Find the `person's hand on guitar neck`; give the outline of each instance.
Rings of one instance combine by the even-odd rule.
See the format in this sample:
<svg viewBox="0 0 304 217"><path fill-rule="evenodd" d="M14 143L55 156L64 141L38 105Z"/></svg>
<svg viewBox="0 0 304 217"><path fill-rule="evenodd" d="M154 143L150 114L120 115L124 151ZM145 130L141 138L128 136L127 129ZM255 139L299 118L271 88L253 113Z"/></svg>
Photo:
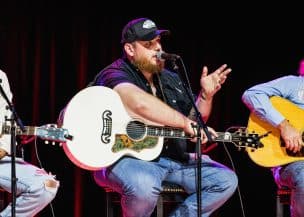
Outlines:
<svg viewBox="0 0 304 217"><path fill-rule="evenodd" d="M185 119L185 124L184 131L190 135L194 138L190 140L193 142L196 142L197 140L197 123L190 119L186 118ZM205 132L204 133L204 129L201 129L201 144L204 144L208 142L208 138ZM218 137L218 135L216 131L212 128L211 127L207 127L210 134L212 138Z"/></svg>
<svg viewBox="0 0 304 217"><path fill-rule="evenodd" d="M286 148L294 153L300 151L303 145L302 137L302 133L299 131L294 127L285 119L278 125L278 128L280 131L281 136L285 143L285 146Z"/></svg>

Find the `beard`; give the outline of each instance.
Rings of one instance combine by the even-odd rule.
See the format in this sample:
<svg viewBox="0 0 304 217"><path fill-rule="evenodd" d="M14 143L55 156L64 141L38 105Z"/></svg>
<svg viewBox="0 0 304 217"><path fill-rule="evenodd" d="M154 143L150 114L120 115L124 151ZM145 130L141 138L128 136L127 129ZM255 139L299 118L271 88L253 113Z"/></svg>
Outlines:
<svg viewBox="0 0 304 217"><path fill-rule="evenodd" d="M153 74L160 73L164 68L164 62L160 62L159 64L152 64L150 60L149 62L149 59L142 57L141 59L141 57L136 60L133 61L133 63L140 71L149 72Z"/></svg>

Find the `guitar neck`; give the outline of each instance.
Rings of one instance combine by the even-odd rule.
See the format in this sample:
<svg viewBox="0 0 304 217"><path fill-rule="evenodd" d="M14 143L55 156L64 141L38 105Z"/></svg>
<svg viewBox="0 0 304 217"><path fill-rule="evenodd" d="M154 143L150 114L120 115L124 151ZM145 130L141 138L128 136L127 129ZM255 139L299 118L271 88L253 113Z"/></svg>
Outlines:
<svg viewBox="0 0 304 217"><path fill-rule="evenodd" d="M178 128L167 127L153 126L149 125L148 127L147 125L147 135L150 136L160 137L173 138L191 139L194 137L192 137L184 132L184 131ZM232 140L232 138L231 133L225 132L217 132L218 136L219 137L213 138L214 143L215 142L231 142Z"/></svg>
<svg viewBox="0 0 304 217"><path fill-rule="evenodd" d="M190 135L185 133L182 129L169 127L153 126L150 125L145 127L147 127L147 136L160 137L173 138L190 139L194 139ZM238 133L234 133L232 134L229 132L217 132L218 136L214 138L212 138L212 142L244 142L251 143L251 141L246 134L242 132Z"/></svg>
<svg viewBox="0 0 304 217"><path fill-rule="evenodd" d="M16 127L16 135L36 135L36 131L37 127L29 126L25 126L25 131L23 132L20 127ZM11 126L5 125L2 128L2 134L11 134Z"/></svg>
<svg viewBox="0 0 304 217"><path fill-rule="evenodd" d="M184 131L178 128L166 127L157 126L153 126L149 125L148 127L147 125L147 134L148 136L161 137L174 138L178 138L191 139L191 136L187 135Z"/></svg>

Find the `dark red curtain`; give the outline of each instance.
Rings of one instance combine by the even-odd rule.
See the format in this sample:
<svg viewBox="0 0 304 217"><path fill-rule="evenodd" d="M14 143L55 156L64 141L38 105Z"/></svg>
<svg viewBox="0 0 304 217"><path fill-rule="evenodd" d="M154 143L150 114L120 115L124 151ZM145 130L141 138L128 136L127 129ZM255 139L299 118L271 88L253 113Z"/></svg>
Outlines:
<svg viewBox="0 0 304 217"><path fill-rule="evenodd" d="M214 100L214 108L208 124L219 131L224 131L231 126L247 126L248 111L240 100L242 92L253 84L269 80L294 71L297 66L297 62L303 54L303 42L299 40L280 42L275 27L273 32L265 35L260 34L262 30L252 22L248 21L246 26L239 20L212 20L208 17L192 16L185 18L178 15L133 14L129 15L113 14L109 16L103 14L93 6L84 8L80 5L71 5L67 7L56 6L47 1L42 1L36 5L23 1L19 3L13 1L0 15L0 68L8 74L17 112L25 125L38 126L56 122L59 112L77 92L86 86L102 68L109 64L121 55L120 35L122 27L131 18L147 16L154 20L160 28L167 28L171 29L171 35L163 40L165 50L182 55L194 92L199 90L198 80L203 66L208 65L210 72L225 63L232 67L233 71ZM61 182L61 186L53 205L56 216L71 216L75 217L88 216L105 216L105 197L104 190L96 185L89 171L82 170L73 164L66 156L59 144L52 146L37 138L37 157L34 143L24 145L27 161L42 167L56 175ZM255 165L250 161L245 153L238 152L231 143L229 150L236 167L236 171L240 178L240 184L247 210L247 216L257 216L256 205L260 211L263 206L268 214L273 216L275 199L274 192L275 187L269 170ZM237 194L220 210L222 216L241 216L239 201ZM231 167L231 163L222 146L218 145L216 149L211 152L212 157ZM51 216L49 206L41 212L38 216ZM253 44L253 40L257 41L258 45ZM39 164L38 157L41 161L42 165Z"/></svg>

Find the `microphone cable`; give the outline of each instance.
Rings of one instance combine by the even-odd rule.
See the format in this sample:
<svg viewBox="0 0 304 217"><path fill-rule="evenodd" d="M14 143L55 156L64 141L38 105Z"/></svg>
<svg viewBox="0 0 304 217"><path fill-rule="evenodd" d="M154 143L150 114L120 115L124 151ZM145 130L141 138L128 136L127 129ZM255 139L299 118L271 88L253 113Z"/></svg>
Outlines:
<svg viewBox="0 0 304 217"><path fill-rule="evenodd" d="M44 170L44 168L41 160L40 159L38 151L37 141L37 137L33 137L35 138L34 141L35 154L39 165L40 167L40 168ZM49 205L51 212L51 216L54 217L55 217L54 206L53 208L52 200L49 204Z"/></svg>
<svg viewBox="0 0 304 217"><path fill-rule="evenodd" d="M246 217L245 212L244 206L242 198L241 190L239 185L238 184L237 189L238 195L240 203L242 215L244 217ZM226 153L229 159L231 166L234 172L235 170L236 172L236 168L234 164L233 160L229 151L226 145L227 142L223 142L223 146ZM234 129L246 129L243 127L234 126L227 128L225 132L229 132L229 130Z"/></svg>

